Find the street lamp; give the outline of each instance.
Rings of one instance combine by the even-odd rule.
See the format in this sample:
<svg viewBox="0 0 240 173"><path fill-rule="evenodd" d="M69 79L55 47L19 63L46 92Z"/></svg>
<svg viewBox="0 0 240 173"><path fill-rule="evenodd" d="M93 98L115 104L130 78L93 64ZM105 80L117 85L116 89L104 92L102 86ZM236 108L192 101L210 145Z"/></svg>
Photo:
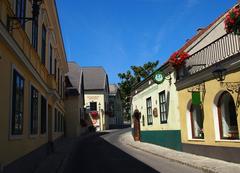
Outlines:
<svg viewBox="0 0 240 173"><path fill-rule="evenodd" d="M17 24L13 22L15 21L19 21L23 22L21 24L25 23L29 21L37 21L39 15L40 7L43 2L43 0L32 0L32 17L22 17L8 16L8 27L9 31L12 31L14 29L20 28L19 24L17 23L18 26L16 28L16 25L14 28L14 24L15 25Z"/></svg>

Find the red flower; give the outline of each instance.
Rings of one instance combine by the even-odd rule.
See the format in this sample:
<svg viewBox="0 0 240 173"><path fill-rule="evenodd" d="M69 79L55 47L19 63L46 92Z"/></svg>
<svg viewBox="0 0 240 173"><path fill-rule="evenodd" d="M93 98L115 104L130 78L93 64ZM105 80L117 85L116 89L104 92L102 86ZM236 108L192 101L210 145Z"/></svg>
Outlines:
<svg viewBox="0 0 240 173"><path fill-rule="evenodd" d="M184 52L176 51L178 52L174 52L171 56L169 60L170 64L171 62L173 66L176 67L177 67L184 63L184 62L189 56L189 54Z"/></svg>
<svg viewBox="0 0 240 173"><path fill-rule="evenodd" d="M97 119L99 115L97 111L91 111L90 113L92 118L95 119Z"/></svg>
<svg viewBox="0 0 240 173"><path fill-rule="evenodd" d="M225 18L224 25L225 23L225 29L227 33L229 33L233 32L238 35L240 35L240 7L238 6L234 7L231 11L229 11Z"/></svg>

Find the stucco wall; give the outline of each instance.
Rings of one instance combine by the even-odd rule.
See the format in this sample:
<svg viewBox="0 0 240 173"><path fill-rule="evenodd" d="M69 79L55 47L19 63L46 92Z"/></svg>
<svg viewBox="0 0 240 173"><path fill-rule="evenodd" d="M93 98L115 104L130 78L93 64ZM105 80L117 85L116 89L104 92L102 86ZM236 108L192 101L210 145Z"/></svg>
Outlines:
<svg viewBox="0 0 240 173"><path fill-rule="evenodd" d="M51 106L53 110L55 107L64 114L64 106L62 100L57 97L58 94L50 92L50 89L57 89L53 87L57 84L49 74L49 48L48 50L50 42L54 42L55 50L60 53L57 59L62 75L67 70L66 67L65 57L62 48L62 41L60 37L60 31L57 26L51 30L48 28L46 51L46 67L41 63L39 54L41 45L41 30L39 29L38 51L37 53L31 44L31 22L27 22L25 31L20 28L14 29L10 35L6 28L6 17L14 11L15 5L8 3L14 1L2 0L0 3L0 76L0 122L0 165L4 166L42 146L48 142L48 140L55 140L64 134L61 132L53 132L54 122L54 110L50 116L47 109L47 116L46 114L47 124L47 130L45 134L40 134L40 106L38 107L39 111L38 122L38 134L30 137L30 88L32 84L38 91L40 95L44 96L47 100L47 104ZM14 68L24 77L24 102L23 125L23 135L11 136L10 131L11 127L10 123L12 115L12 72ZM41 23L45 20L47 26L54 24L58 21L54 8L54 1L46 1L48 7L40 10L39 23L40 23L39 28L42 26ZM27 0L27 10L26 15L30 17L31 11L31 2ZM55 41L50 35L54 32L57 36ZM52 120L52 126L48 126L48 120ZM45 19L41 15L45 14ZM58 44L55 43L58 39Z"/></svg>
<svg viewBox="0 0 240 173"><path fill-rule="evenodd" d="M105 97L104 92L103 92L99 94L98 94L95 92L85 92L85 97L84 95L85 101L85 107L90 105L90 102L97 102L97 111L101 110L100 109L104 111L100 111L100 126L101 130L107 129L108 127L108 118L105 113L106 110L105 103L107 104L108 103L105 99ZM100 106L99 108L99 104L100 102Z"/></svg>
<svg viewBox="0 0 240 173"><path fill-rule="evenodd" d="M172 84L170 85L168 80L165 80L162 84L156 85L158 84L154 84L150 86L144 90L134 96L133 97L132 102L132 106L133 112L136 108L137 109L141 112L141 117L140 121L141 125L141 129L142 131L153 130L179 130L180 128L180 117L178 111L178 97L175 85L174 86L175 78L173 73L171 74L172 80ZM168 116L168 120L167 124L161 124L160 121L159 99L159 93L163 91L165 90L165 96L167 99L167 92L171 93L170 94L169 109ZM152 110L157 107L158 113L158 117L153 117L153 125L148 125L147 122L147 118L146 99L150 97L151 97L152 101ZM145 118L145 126L143 126L143 115Z"/></svg>
<svg viewBox="0 0 240 173"><path fill-rule="evenodd" d="M227 91L227 88L221 87L220 83L216 80L211 80L205 82L206 93L204 99L203 105L204 115L204 120L203 125L204 135L205 139L192 139L191 134L191 129L189 115L190 117L189 108L189 104L191 101L191 92L187 92L187 88L183 90L179 91L179 108L181 116L181 134L183 143L192 144L197 144L215 146L240 147L240 140L221 140L219 133L218 116L216 104L220 95L223 91ZM226 76L225 82L239 82L240 72L236 72ZM237 109L238 130L240 130L240 108ZM236 104L237 92L231 93L231 94Z"/></svg>

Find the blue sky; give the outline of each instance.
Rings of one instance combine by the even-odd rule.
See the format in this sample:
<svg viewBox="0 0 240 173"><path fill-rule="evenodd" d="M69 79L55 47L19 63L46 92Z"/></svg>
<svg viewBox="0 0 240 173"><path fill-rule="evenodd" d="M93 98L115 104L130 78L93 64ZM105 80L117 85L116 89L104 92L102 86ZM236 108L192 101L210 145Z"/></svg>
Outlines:
<svg viewBox="0 0 240 173"><path fill-rule="evenodd" d="M119 83L118 73L127 71L131 65L141 65L148 61L154 61L159 60L160 64L164 63L172 53L180 48L187 40L196 34L196 28L205 27L213 21L220 15L237 3L237 0L56 0L57 4L64 42L68 61L76 61L82 66L103 66L108 74L110 83Z"/></svg>

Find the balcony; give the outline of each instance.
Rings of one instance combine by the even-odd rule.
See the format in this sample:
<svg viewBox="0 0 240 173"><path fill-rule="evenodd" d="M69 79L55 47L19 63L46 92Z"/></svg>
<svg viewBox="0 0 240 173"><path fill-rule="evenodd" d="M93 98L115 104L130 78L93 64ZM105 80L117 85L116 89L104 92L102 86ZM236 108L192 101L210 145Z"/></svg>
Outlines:
<svg viewBox="0 0 240 173"><path fill-rule="evenodd" d="M178 72L179 80L180 80L188 76L190 76L210 67L217 63L228 59L240 53L240 36L239 36L232 34L226 34L210 44L193 54L186 60L184 65L182 66Z"/></svg>

